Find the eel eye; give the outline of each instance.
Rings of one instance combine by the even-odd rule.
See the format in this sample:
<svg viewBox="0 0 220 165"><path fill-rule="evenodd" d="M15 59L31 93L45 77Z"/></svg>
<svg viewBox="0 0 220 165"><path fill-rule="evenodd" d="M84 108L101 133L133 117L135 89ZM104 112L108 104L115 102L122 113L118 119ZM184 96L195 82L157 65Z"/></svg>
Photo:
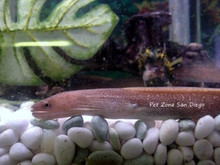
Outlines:
<svg viewBox="0 0 220 165"><path fill-rule="evenodd" d="M49 108L50 106L50 105L47 101L44 105L45 108Z"/></svg>

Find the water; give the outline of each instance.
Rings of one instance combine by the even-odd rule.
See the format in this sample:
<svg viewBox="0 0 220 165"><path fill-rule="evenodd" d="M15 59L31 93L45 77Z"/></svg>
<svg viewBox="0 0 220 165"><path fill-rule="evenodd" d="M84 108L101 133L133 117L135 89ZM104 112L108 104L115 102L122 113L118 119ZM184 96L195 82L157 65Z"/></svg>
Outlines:
<svg viewBox="0 0 220 165"><path fill-rule="evenodd" d="M214 14L218 10L212 5L219 6L217 0L210 4L204 0L179 2L175 0L167 1L142 1L138 0L134 1L104 1L100 0L92 1L67 2L61 3L61 0L51 1L39 1L36 3L21 1L18 3L13 0L5 2L1 1L1 19L0 23L1 35L1 66L0 76L1 90L0 94L3 99L14 100L23 100L40 98L48 96L62 91L89 88L115 87L115 81L120 81L118 87L135 86L165 86L169 85L178 86L199 86L204 85L208 87L219 87L219 78L212 75L212 77L208 76L212 73L219 73L218 51L219 17L218 13ZM206 65L214 66L211 71L205 70L200 76L196 77L197 72L190 75L185 74L190 70L187 65L194 65L199 70L203 70ZM156 54L166 55L163 57L156 57ZM195 42L200 44L189 45ZM108 10L104 15L104 10ZM25 3L25 7L21 7ZM180 74L184 71L184 75ZM165 14L172 14L169 16Z"/></svg>
<svg viewBox="0 0 220 165"><path fill-rule="evenodd" d="M188 161L196 163L205 159L211 163L219 163L220 152L219 117L209 115L218 114L220 78L220 42L219 38L220 30L220 2L216 0L187 0L181 1L175 0L60 0L0 0L0 7L0 160L0 164L8 164L13 165L25 161L35 164L42 159L52 164L63 160L59 153L62 149L62 138L72 144L71 153L66 154L70 160L67 164L78 161L77 155L83 154L81 162L90 164L97 158L99 164L109 163L108 157L119 164L126 163L140 164L144 160L152 164L156 161L163 161L172 164L174 152L178 157L178 161L183 162L182 155L189 154ZM122 89L112 97L110 92L93 92L94 95L76 95L74 102L68 98L58 98L53 102L46 100L38 108L45 111L49 114L57 110L59 115L57 120L44 121L37 125L33 126L31 121L35 121L31 111L33 104L52 95L66 91L72 91L84 89L109 88L123 88L126 87L141 87L136 95L139 99L135 97L134 88L128 96ZM82 121L73 120L71 127L80 122L82 126L78 129L88 135L76 138L76 134L66 136L62 130L62 124L69 118L60 118L70 103L75 109L99 115L100 107L103 113L108 109L118 111L118 114L110 114L117 119L113 120L101 118L97 122L93 117L83 116ZM143 121L131 120L125 120L122 115L141 116L147 115L143 111L148 108L142 106L147 104L150 97L149 110L155 116L169 120L164 121L151 117ZM168 98L175 86L182 87L193 87L194 92L186 94L187 89L183 88ZM61 125L58 129L53 130L41 125L49 122ZM84 150L78 147L84 137L91 141ZM155 97L146 96L141 97L145 88L151 89ZM167 87L172 87L158 93L152 87ZM17 152L16 145L25 148L26 153ZM180 129L180 123L173 119L174 116L181 119L184 128ZM104 143L94 140L97 136L105 137ZM153 136L154 146L148 147L148 141ZM101 152L97 154L96 150L100 150L100 148L114 151ZM157 152L162 152L163 158L158 159ZM165 105L167 109L161 111L161 104ZM167 131L165 127L168 122L171 129ZM210 92L207 88L216 88L216 91ZM182 119L186 112L189 119ZM200 88L204 89L202 94L198 94ZM124 121L121 128L119 120ZM103 104L107 100L112 104ZM175 113L170 113L172 109L176 109ZM138 138L137 131L143 138ZM161 128L164 135L160 137ZM106 125L103 131L101 125ZM130 161L126 158L135 158ZM150 132L145 137L146 131ZM206 134L204 130L210 130ZM164 143L167 139L170 143ZM207 106L212 108L208 111ZM96 135L92 133L95 129ZM120 111L122 106L124 111ZM200 114L205 114L204 118ZM126 143L121 143L122 139ZM202 117L198 120L197 116ZM192 108L192 112L188 108ZM7 134L8 138L4 138Z"/></svg>

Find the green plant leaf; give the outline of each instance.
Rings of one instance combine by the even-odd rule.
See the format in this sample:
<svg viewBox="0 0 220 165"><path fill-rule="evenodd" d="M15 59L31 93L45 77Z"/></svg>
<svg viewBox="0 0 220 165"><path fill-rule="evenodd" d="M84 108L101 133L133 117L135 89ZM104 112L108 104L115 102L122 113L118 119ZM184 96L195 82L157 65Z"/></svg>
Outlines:
<svg viewBox="0 0 220 165"><path fill-rule="evenodd" d="M48 17L43 21L39 20L41 9L46 0L17 0L17 22L13 21L10 10L10 0L0 0L0 82L3 83L13 85L39 85L44 83L33 71L24 54L24 47L28 48L30 57L35 62L37 66L45 76L55 81L58 81L67 78L76 73L83 68L83 66L72 64L59 55L53 48L53 46L57 46L71 58L79 60L86 60L90 58L95 54L111 33L117 23L118 18L107 5L99 5L78 18L76 13L83 7L91 3L94 0L64 0L58 4Z"/></svg>

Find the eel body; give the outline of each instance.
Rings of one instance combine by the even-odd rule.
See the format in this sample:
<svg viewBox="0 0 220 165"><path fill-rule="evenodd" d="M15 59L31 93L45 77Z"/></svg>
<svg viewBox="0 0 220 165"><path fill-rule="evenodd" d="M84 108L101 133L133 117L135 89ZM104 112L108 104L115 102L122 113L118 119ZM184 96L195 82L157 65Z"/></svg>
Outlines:
<svg viewBox="0 0 220 165"><path fill-rule="evenodd" d="M220 89L203 88L185 87L160 87L162 88L155 87L151 88L142 87L138 88L119 88L99 89L83 90L64 92L47 98L36 103L32 107L32 113L36 118L45 119L50 119L66 117L78 115L100 115L106 118L111 118L118 119L116 118L133 119L148 119L185 118L199 119L198 118L208 114L214 117L220 113Z"/></svg>

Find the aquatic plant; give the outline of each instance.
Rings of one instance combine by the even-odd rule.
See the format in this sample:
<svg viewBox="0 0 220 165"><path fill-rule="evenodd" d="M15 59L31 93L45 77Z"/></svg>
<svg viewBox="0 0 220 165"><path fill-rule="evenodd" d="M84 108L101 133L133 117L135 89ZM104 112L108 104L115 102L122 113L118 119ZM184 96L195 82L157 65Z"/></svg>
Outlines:
<svg viewBox="0 0 220 165"><path fill-rule="evenodd" d="M64 0L57 5L46 19L42 21L39 19L42 8L46 0L21 0L17 1L17 8L16 21L13 20L10 9L10 0L1 0L0 3L0 82L4 84L17 85L40 85L44 83L44 77L48 78L54 81L58 81L66 78L78 72L84 66L71 63L71 59L82 60L86 60L90 58L95 54L111 33L117 23L118 18L107 5L99 5L90 10L82 15L76 16L80 9L83 8L95 0ZM62 52L61 54L57 52Z"/></svg>
<svg viewBox="0 0 220 165"><path fill-rule="evenodd" d="M144 1L141 2L143 3L134 3L135 7L140 11L137 13L142 14L146 12L159 11L168 11L168 1L158 2L149 2L148 0L144 0Z"/></svg>
<svg viewBox="0 0 220 165"><path fill-rule="evenodd" d="M220 24L220 4L218 0L202 0L202 4L204 5L204 10L203 12L207 13L214 22L218 24L219 22Z"/></svg>
<svg viewBox="0 0 220 165"><path fill-rule="evenodd" d="M201 36L201 43L203 43L204 48L209 52L210 56L214 58L215 51L213 47L214 40L213 40L215 36L218 29L218 25L220 24L220 1L218 0L201 0L200 5L201 6L199 6L201 10L199 11L201 12L199 18L201 22L201 32L199 32ZM194 36L195 32L191 32L193 33L190 35ZM198 13L197 14L198 16Z"/></svg>

